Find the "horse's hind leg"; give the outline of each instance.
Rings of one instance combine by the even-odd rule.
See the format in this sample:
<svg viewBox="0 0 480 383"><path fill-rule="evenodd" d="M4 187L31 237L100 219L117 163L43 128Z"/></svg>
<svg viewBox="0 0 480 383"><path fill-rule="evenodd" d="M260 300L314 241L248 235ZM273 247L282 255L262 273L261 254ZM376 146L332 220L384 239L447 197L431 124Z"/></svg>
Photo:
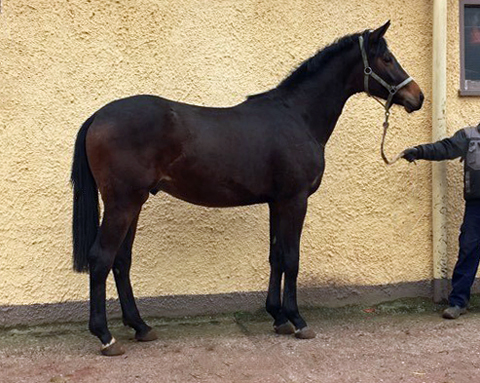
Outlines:
<svg viewBox="0 0 480 383"><path fill-rule="evenodd" d="M284 272L284 287L282 307L282 314L295 326L297 338L312 338L316 335L312 330L308 328L306 322L301 316L298 309L296 292L297 288L297 279L299 267L299 261L300 241L303 224L307 208L307 198L302 195L288 201L278 202L271 204L271 219L275 221L271 224L275 229L273 235L272 243L274 247L274 252L278 253Z"/></svg>
<svg viewBox="0 0 480 383"><path fill-rule="evenodd" d="M134 219L138 216L141 207L148 195L141 201L137 198L131 198L114 201L112 198L104 198L105 204L105 210L102 222L98 234L89 254L90 282L90 315L89 328L91 332L99 338L102 344L102 354L110 356L123 354L125 349L114 339L108 329L107 322L105 305L106 291L106 279L114 263L115 257Z"/></svg>
<svg viewBox="0 0 480 383"><path fill-rule="evenodd" d="M130 273L132 252L132 248L135 236L138 220L138 214L131 225L119 251L114 261L113 270L118 293L122 310L124 324L130 326L136 331L135 338L140 341L151 341L157 339L156 332L143 321L136 305L130 279Z"/></svg>

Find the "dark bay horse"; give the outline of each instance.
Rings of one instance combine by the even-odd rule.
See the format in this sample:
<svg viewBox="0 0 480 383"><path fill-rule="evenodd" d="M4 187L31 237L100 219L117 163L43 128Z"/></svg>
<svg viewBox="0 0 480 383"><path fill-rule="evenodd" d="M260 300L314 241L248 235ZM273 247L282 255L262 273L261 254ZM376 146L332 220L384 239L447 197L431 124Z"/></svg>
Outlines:
<svg viewBox="0 0 480 383"><path fill-rule="evenodd" d="M125 324L134 328L136 340L145 341L156 339L156 333L142 320L136 305L130 281L131 251L140 212L149 195L162 191L194 204L212 207L226 207L267 203L270 210L270 260L271 270L266 309L273 316L275 332L282 334L294 334L299 338L311 338L315 336L299 313L296 296L300 241L308 197L320 187L325 164L324 155L325 146L349 97L366 90L372 95L403 106L409 113L422 107L423 95L417 84L410 79L389 50L383 37L389 26L388 22L382 27L343 37L304 62L275 88L262 94L251 96L239 105L225 108L212 108L189 105L149 95L141 95L113 101L93 114L81 127L76 140L71 178L74 190L73 235L74 248L73 257L75 271L90 273L90 331L101 340L103 355L120 355L125 350L112 336L107 326L105 304L107 275L113 270ZM99 226L98 190L104 202L103 220Z"/></svg>

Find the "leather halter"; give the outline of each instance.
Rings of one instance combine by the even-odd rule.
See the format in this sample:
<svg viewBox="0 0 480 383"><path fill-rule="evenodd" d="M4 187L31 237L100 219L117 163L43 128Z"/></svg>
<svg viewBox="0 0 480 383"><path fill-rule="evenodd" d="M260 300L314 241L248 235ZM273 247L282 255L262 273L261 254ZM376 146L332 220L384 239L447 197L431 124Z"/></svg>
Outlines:
<svg viewBox="0 0 480 383"><path fill-rule="evenodd" d="M364 88L365 92L383 106L385 110L385 120L383 124L383 132L381 144L381 157L387 165L391 165L403 156L404 152L400 153L391 160L388 159L384 150L385 138L389 124L388 120L390 114L389 110L392 105L393 98L398 91L413 80L410 76L397 85L390 85L374 72L368 62L368 58L365 47L363 36L359 36L359 44L364 66ZM389 95L385 104L381 102L378 98L372 95L369 91L369 80L371 76L388 91Z"/></svg>
<svg viewBox="0 0 480 383"><path fill-rule="evenodd" d="M398 91L412 81L414 80L410 77L407 78L398 85L391 85L389 84L373 71L368 62L367 54L365 48L364 40L363 36L359 36L359 43L364 66L364 89L367 94L377 100L381 105L382 103L387 113L390 108L392 104L393 98ZM374 79L390 92L385 105L374 96L370 94L369 89L369 78L371 77Z"/></svg>

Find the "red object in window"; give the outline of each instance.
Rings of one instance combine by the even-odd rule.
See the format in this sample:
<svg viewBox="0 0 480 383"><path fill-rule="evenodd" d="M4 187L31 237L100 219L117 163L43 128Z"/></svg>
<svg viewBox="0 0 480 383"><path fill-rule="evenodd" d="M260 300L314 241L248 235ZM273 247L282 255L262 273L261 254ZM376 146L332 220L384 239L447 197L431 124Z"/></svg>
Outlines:
<svg viewBox="0 0 480 383"><path fill-rule="evenodd" d="M476 27L474 28L473 28L470 34L470 43L473 44L480 44L480 28Z"/></svg>

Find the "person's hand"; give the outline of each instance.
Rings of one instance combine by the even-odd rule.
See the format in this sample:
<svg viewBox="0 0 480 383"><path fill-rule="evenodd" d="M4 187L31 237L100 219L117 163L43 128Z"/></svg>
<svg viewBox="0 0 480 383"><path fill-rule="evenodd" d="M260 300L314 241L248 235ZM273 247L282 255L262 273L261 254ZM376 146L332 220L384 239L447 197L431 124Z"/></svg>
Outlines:
<svg viewBox="0 0 480 383"><path fill-rule="evenodd" d="M408 148L403 151L402 158L403 158L409 162L412 162L418 159L419 151L417 148Z"/></svg>

